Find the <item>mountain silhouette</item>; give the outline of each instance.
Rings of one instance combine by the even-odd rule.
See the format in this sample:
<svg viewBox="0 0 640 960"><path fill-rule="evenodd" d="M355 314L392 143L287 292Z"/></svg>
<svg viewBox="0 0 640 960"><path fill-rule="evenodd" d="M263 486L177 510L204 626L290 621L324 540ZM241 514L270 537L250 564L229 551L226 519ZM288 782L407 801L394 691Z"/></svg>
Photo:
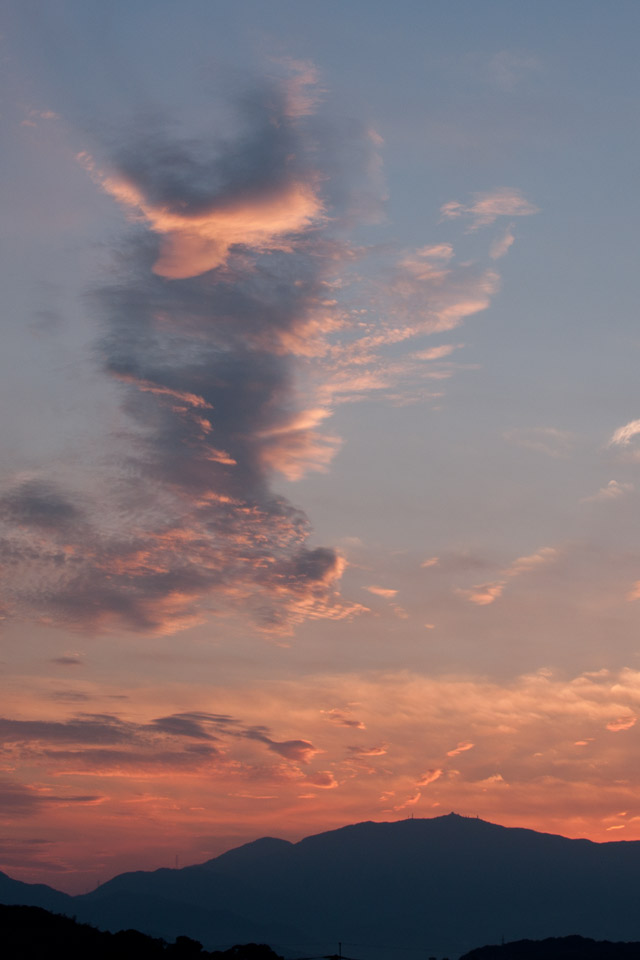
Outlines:
<svg viewBox="0 0 640 960"><path fill-rule="evenodd" d="M640 842L595 843L498 825L453 814L442 817L385 823L366 822L312 836L294 844L269 837L241 846L204 863L178 870L164 869L121 874L88 894L68 899L66 906L50 908L111 931L133 926L151 935L172 938L182 933L201 941L207 949L226 949L236 942L263 941L285 956L317 956L335 953L339 941L345 954L364 960L397 960L401 957L458 956L485 943L578 935L596 940L640 940ZM20 884L20 895L25 896L33 885ZM0 883L0 901L8 901Z"/></svg>

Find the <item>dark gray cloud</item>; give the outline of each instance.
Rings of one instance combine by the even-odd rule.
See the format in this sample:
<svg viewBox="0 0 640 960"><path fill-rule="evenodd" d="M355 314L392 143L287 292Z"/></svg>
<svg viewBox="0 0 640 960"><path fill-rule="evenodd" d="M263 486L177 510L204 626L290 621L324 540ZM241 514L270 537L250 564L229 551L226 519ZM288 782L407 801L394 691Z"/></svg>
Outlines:
<svg viewBox="0 0 640 960"><path fill-rule="evenodd" d="M105 748L97 748L81 750L48 750L44 753L49 759L71 770L90 771L94 773L111 773L115 770L122 769L131 770L131 768L156 770L169 769L181 769L194 770L217 758L220 752L214 747L200 745L179 750L121 750Z"/></svg>
<svg viewBox="0 0 640 960"><path fill-rule="evenodd" d="M23 482L0 498L0 516L16 525L37 528L50 533L65 532L82 520L82 511L51 483L40 480L30 480Z"/></svg>
<svg viewBox="0 0 640 960"><path fill-rule="evenodd" d="M29 756L43 756L70 769L76 764L97 771L101 769L110 770L124 766L197 767L222 755L231 742L241 740L250 741L263 745L267 750L294 762L306 763L319 751L306 739L276 740L267 725L246 724L242 719L228 715L205 712L187 712L156 718L147 723L126 722L110 714L78 714L65 721L26 721L0 718L0 742Z"/></svg>
<svg viewBox="0 0 640 960"><path fill-rule="evenodd" d="M99 795L58 795L41 793L30 787L6 777L0 777L0 814L12 817L17 816L27 816L36 814L45 807L72 804L93 804L101 802L104 798Z"/></svg>
<svg viewBox="0 0 640 960"><path fill-rule="evenodd" d="M313 351L335 321L324 281L335 273L336 247L326 232L341 210L327 210L328 196L322 197L323 174L315 167L322 155L329 166L326 129L321 150L313 120L292 109L286 85L272 84L241 98L235 136L178 138L157 121L106 147L102 161L84 158L95 180L127 207L133 207L139 220L114 254L115 267L108 282L92 291L92 311L102 329L94 353L105 374L120 385L123 405L132 423L130 436L114 439L123 482L111 489L111 516L128 517L128 523L103 524L104 505L95 502L81 510L70 495L45 480L22 481L4 493L0 506L6 534L0 541L0 558L11 563L16 575L6 583L6 606L15 615L35 614L82 630L122 626L141 632L171 632L197 622L211 603L222 609L239 606L267 631L286 632L306 617L343 617L359 608L340 601L336 588L344 565L334 548L307 546L312 529L305 514L273 490L274 472L296 477L307 469L323 469L336 444L316 429L325 412L306 409L299 382L299 358ZM334 197L346 207L346 162L335 178Z"/></svg>
<svg viewBox="0 0 640 960"><path fill-rule="evenodd" d="M0 718L0 741L5 743L30 742L42 741L47 742L88 743L102 744L128 742L135 734L135 727L109 715L80 715L68 721L31 721Z"/></svg>

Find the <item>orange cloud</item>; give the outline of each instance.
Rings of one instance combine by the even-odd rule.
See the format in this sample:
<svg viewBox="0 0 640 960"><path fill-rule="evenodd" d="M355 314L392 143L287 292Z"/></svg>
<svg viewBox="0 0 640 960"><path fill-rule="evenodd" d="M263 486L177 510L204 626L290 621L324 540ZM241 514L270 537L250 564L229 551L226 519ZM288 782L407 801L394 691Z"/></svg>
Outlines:
<svg viewBox="0 0 640 960"><path fill-rule="evenodd" d="M606 729L615 732L629 729L635 725L637 721L637 717L632 715L631 716L627 715L618 718L606 724Z"/></svg>
<svg viewBox="0 0 640 960"><path fill-rule="evenodd" d="M462 741L458 743L457 747L447 752L447 756L454 757L462 753L470 750L474 748L475 744L470 741Z"/></svg>
<svg viewBox="0 0 640 960"><path fill-rule="evenodd" d="M475 585L471 590L459 590L458 592L466 598L469 602L479 606L486 606L491 604L501 597L505 586L504 580L495 582Z"/></svg>
<svg viewBox="0 0 640 960"><path fill-rule="evenodd" d="M316 193L313 184L294 179L231 200L212 201L204 210L187 214L153 202L140 187L120 174L108 174L98 168L90 155L82 153L77 157L103 190L132 212L135 217L146 222L152 231L162 237L160 254L152 269L157 275L172 279L183 279L197 276L226 264L232 246L242 246L261 251L291 249L285 237L303 230L323 217L323 205Z"/></svg>
<svg viewBox="0 0 640 960"><path fill-rule="evenodd" d="M374 585L370 585L363 588L372 594L387 599L392 599L398 594L398 589L388 588Z"/></svg>
<svg viewBox="0 0 640 960"><path fill-rule="evenodd" d="M256 435L260 441L260 456L265 465L281 473L290 480L299 480L309 469L324 473L341 445L341 438L320 434L314 427L332 414L322 407L298 412L288 421L261 431Z"/></svg>
<svg viewBox="0 0 640 960"><path fill-rule="evenodd" d="M433 783L441 777L443 772L440 768L428 770L417 780L417 786L423 787Z"/></svg>

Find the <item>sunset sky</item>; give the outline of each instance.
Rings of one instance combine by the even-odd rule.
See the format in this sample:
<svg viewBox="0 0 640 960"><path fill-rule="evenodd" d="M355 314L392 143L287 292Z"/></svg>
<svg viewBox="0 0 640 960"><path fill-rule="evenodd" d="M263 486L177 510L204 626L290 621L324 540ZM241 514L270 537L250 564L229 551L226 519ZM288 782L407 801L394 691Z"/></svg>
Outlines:
<svg viewBox="0 0 640 960"><path fill-rule="evenodd" d="M638 324L638 2L484 0L126 0L8 0L0 23L3 319L0 521L2 642L0 868L16 878L80 893L126 869L188 865L265 834L294 839L351 822L456 813L593 840L640 839L640 328Z"/></svg>

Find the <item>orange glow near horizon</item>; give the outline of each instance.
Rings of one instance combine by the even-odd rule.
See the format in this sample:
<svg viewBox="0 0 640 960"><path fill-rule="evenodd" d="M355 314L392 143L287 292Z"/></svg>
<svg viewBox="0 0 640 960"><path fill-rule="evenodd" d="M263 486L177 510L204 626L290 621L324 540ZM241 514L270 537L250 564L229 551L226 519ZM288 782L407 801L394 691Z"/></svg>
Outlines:
<svg viewBox="0 0 640 960"><path fill-rule="evenodd" d="M16 805L24 804L15 839L30 834L33 813L51 842L33 862L20 864L17 857L10 872L21 879L42 880L65 889L90 884L126 869L168 865L177 850L183 863L195 862L266 833L293 839L367 819L380 820L435 816L453 811L499 823L594 840L640 839L639 783L628 765L628 753L638 736L629 712L640 700L640 673L628 670L613 674L603 671L561 681L545 674L521 677L510 685L403 674L376 677L338 676L308 678L270 690L175 687L172 714L157 719L163 708L152 691L140 691L137 711L108 708L109 698L94 690L92 705L96 721L59 707L55 715L41 708L39 721L4 721L4 789L13 784ZM215 704L215 713L208 714L206 703Z"/></svg>

